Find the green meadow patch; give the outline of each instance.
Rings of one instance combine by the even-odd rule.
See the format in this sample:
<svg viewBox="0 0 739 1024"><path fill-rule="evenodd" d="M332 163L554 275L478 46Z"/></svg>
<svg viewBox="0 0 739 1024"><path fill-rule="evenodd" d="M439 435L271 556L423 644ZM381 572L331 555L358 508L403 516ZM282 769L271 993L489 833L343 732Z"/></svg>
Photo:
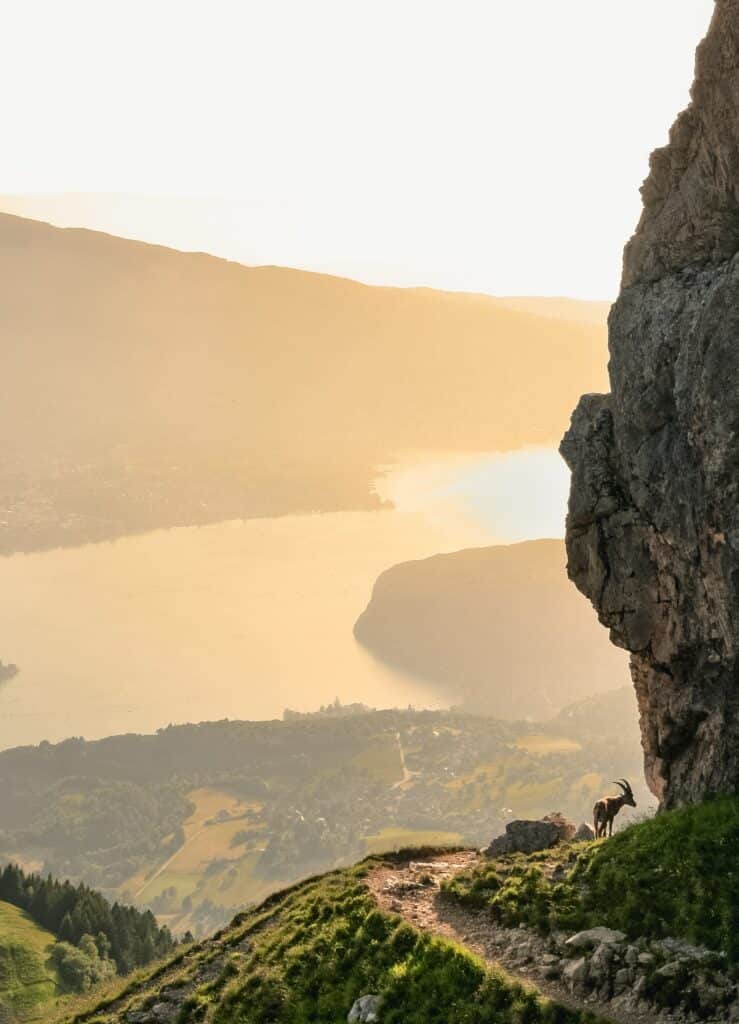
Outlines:
<svg viewBox="0 0 739 1024"><path fill-rule="evenodd" d="M609 839L586 844L575 844L529 857L520 855L492 860L447 882L443 888L448 897L469 905L488 908L505 924L525 923L543 930L588 927L603 924L623 931L633 937L679 937L726 954L731 964L739 964L739 797L728 797L662 814L651 820L630 826Z"/></svg>

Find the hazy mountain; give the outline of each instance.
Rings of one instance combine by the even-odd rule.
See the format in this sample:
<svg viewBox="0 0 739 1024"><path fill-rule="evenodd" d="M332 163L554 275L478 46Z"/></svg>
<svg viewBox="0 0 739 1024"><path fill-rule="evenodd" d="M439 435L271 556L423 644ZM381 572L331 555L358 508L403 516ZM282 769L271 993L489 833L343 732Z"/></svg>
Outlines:
<svg viewBox="0 0 739 1024"><path fill-rule="evenodd" d="M575 301L569 298L557 297L511 297L500 300L507 306L512 309L543 316L566 319L601 326L606 323L611 303L595 301Z"/></svg>
<svg viewBox="0 0 739 1024"><path fill-rule="evenodd" d="M370 603L355 625L355 637L384 661L445 685L470 708L508 718L527 716L541 718L570 702L623 685L628 679L627 657L607 643L589 605L566 579L564 543L557 540L543 540L514 545L466 550L393 566L377 579Z"/></svg>
<svg viewBox="0 0 739 1024"><path fill-rule="evenodd" d="M273 267L249 268L204 254L188 254L84 230L58 228L8 215L0 215L0 343L3 353L3 399L0 410L4 455L0 487L5 522L1 551L75 542L160 526L293 511L365 507L377 504L368 487L375 465L399 450L504 450L530 443L556 443L578 394L605 387L605 328L591 306L562 300L512 300L420 289L375 288L339 278Z"/></svg>

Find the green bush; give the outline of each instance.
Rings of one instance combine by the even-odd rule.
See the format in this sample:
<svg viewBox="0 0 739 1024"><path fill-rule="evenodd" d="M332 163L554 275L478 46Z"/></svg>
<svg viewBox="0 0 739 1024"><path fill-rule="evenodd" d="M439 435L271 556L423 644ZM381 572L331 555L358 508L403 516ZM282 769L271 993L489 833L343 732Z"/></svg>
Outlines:
<svg viewBox="0 0 739 1024"><path fill-rule="evenodd" d="M105 955L101 955L101 947L106 951L105 936L99 937L98 943L91 935L83 935L77 947L64 941L56 943L52 950L52 959L62 979L69 988L76 992L87 992L95 985L114 976L116 972L115 963Z"/></svg>

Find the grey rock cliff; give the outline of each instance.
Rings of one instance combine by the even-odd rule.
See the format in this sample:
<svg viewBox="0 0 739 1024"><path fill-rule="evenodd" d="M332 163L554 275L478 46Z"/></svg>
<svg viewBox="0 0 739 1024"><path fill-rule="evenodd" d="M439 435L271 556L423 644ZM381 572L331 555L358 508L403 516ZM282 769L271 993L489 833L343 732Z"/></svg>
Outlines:
<svg viewBox="0 0 739 1024"><path fill-rule="evenodd" d="M647 782L664 807L695 801L739 786L739 513L739 151L739 0L718 0L708 36L699 48L691 104L673 126L668 146L652 155L650 174L643 187L644 211L635 235L625 249L622 291L609 319L611 394L583 396L560 448L573 473L566 537L569 576L594 604L615 645L631 651L631 669L639 703Z"/></svg>

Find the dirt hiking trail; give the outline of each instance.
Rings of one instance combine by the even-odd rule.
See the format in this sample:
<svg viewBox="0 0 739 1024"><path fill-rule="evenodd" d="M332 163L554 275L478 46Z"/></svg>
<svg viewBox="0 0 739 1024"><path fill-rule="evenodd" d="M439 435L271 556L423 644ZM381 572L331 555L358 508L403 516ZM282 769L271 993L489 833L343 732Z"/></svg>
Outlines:
<svg viewBox="0 0 739 1024"><path fill-rule="evenodd" d="M588 1012L611 1024L662 1024L675 1019L668 1015L615 1007L609 1003L604 1004L595 996L580 1000L560 979L547 978L547 959L552 960L550 940L523 926L514 929L498 926L487 912L465 908L443 897L440 892L441 882L478 864L481 855L474 850L438 855L422 860L410 860L391 865L381 865L371 871L367 879L367 885L380 908L400 915L417 928L453 941L469 950L493 968L501 968L509 975L529 988L534 988L553 1001L569 1008Z"/></svg>

